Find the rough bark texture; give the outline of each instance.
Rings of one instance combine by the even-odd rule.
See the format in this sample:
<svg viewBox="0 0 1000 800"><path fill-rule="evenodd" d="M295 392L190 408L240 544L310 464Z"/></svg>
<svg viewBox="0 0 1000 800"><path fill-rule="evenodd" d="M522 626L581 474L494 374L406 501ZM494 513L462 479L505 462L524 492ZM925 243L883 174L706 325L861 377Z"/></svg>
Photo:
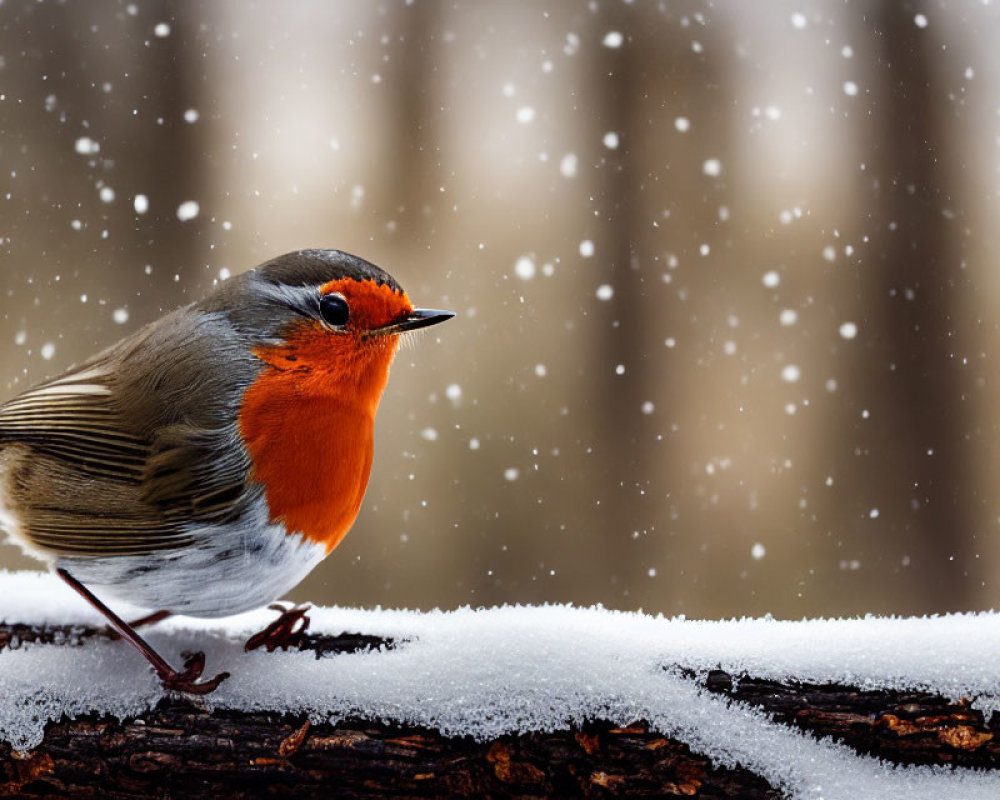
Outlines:
<svg viewBox="0 0 1000 800"><path fill-rule="evenodd" d="M310 726L302 716L207 710L186 698L169 698L141 718L121 720L96 715L50 723L41 746L25 754L0 743L0 796L144 797L269 796L273 795L367 797L488 796L492 797L621 796L778 798L782 795L749 770L716 767L682 743L659 735L640 720L623 729L597 719L578 729L504 737L488 743L445 737L432 730L360 720ZM999 718L986 719L967 704L917 692L862 691L846 686L775 683L714 671L707 677L706 689L767 710L778 722L838 740L860 752L903 764L937 763L1000 769ZM98 633L85 627L36 629L28 626L0 625L0 650L29 642L72 645ZM301 646L321 656L393 643L364 635L305 636Z"/></svg>

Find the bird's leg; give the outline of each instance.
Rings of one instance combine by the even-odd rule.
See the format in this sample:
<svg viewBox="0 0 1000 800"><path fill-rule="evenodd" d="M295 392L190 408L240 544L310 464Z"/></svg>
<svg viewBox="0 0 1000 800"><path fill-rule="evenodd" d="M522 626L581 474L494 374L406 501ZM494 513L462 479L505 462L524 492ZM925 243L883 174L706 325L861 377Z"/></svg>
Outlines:
<svg viewBox="0 0 1000 800"><path fill-rule="evenodd" d="M270 653L279 648L283 650L299 646L303 640L303 633L308 627L310 621L306 613L310 608L308 604L301 606L294 605L287 609L282 604L273 604L268 608L282 612L278 618L261 631L251 637L245 644L245 651L250 651L264 646Z"/></svg>
<svg viewBox="0 0 1000 800"><path fill-rule="evenodd" d="M185 671L176 671L127 623L119 617L99 599L64 569L59 568L55 571L66 583L78 593L106 618L121 638L127 641L140 652L152 666L165 688L195 694L206 694L215 690L223 680L229 677L229 673L224 672L207 681L196 682L202 675L205 660L204 653L185 654Z"/></svg>
<svg viewBox="0 0 1000 800"><path fill-rule="evenodd" d="M146 626L150 626L173 616L173 612L165 610L160 610L137 619L128 621L128 626L133 629ZM120 634L115 630L109 626L106 632L107 637L112 640L116 640L121 638Z"/></svg>

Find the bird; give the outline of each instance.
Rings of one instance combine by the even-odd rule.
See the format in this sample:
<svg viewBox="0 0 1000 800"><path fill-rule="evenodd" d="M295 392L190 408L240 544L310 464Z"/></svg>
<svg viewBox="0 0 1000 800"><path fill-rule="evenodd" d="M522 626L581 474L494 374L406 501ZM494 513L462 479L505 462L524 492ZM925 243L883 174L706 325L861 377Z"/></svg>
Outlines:
<svg viewBox="0 0 1000 800"><path fill-rule="evenodd" d="M372 466L375 415L402 335L453 318L454 312L414 307L398 282L383 269L349 253L325 248L289 252L222 282L203 299L170 312L65 373L32 387L0 406L0 527L25 553L43 562L107 618L114 631L144 654L165 688L197 694L212 692L229 674L203 679L204 653L187 654L183 669L174 669L135 629L171 614L216 618L260 607L288 593L339 544L359 514ZM301 630L303 608L294 608L262 633L265 640ZM154 612L132 625L123 620L101 598L119 599Z"/></svg>

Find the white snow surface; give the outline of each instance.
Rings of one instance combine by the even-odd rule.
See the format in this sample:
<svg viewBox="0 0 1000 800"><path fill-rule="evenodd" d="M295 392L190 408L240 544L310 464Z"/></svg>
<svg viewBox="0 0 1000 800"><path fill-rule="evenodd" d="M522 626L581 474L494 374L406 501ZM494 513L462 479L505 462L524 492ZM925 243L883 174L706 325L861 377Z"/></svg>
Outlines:
<svg viewBox="0 0 1000 800"><path fill-rule="evenodd" d="M1000 705L1000 616L992 612L920 618L877 618L788 622L765 619L697 621L558 605L425 612L315 607L310 613L313 632L350 632L395 638L396 648L317 658L310 652L243 653L244 639L274 619L274 611L263 610L215 621L173 618L148 631L148 640L178 666L182 650L205 650L208 676L227 669L233 676L205 700L209 707L306 713L315 722L353 717L434 727L449 735L488 739L504 733L555 730L598 717L623 725L643 718L663 734L679 738L720 765L744 764L792 797L830 800L903 796L910 798L1000 798L1000 777L971 770L922 767L895 767L769 721L765 714L706 692L698 684L710 668L762 678L844 683L865 688L916 688L953 698L968 697L987 714ZM143 715L165 693L144 661L125 643L90 639L77 648L27 644L0 654L0 736L21 751L39 745L48 720L95 711L120 717ZM33 624L102 624L98 616L59 579L41 572L0 572L0 620ZM695 670L696 680L681 675L678 666ZM138 609L115 608L127 618Z"/></svg>

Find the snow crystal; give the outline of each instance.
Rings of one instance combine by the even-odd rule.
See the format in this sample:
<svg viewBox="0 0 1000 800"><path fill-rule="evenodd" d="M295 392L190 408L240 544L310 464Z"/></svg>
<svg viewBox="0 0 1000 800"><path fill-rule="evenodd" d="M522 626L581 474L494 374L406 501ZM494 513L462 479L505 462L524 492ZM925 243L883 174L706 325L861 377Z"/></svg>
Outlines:
<svg viewBox="0 0 1000 800"><path fill-rule="evenodd" d="M519 478L520 472L518 468L511 467L504 470L504 479L510 482L515 481Z"/></svg>
<svg viewBox="0 0 1000 800"><path fill-rule="evenodd" d="M848 340L853 339L856 337L858 330L856 323L850 321L846 321L840 325L839 332L841 337Z"/></svg>
<svg viewBox="0 0 1000 800"><path fill-rule="evenodd" d="M474 451L480 449L480 440L476 437L472 437L469 441L469 449Z"/></svg>
<svg viewBox="0 0 1000 800"><path fill-rule="evenodd" d="M446 386L445 395L452 403L456 404L460 401L462 394L461 386L455 383Z"/></svg>
<svg viewBox="0 0 1000 800"><path fill-rule="evenodd" d="M675 129L680 132L687 132L690 128L690 120L687 118L682 116L676 118L674 122Z"/></svg>
<svg viewBox="0 0 1000 800"><path fill-rule="evenodd" d="M706 243L702 243L699 247L699 251L700 255L704 257L709 255L711 250L710 245Z"/></svg>
<svg viewBox="0 0 1000 800"><path fill-rule="evenodd" d="M100 200L105 203L112 203L115 198L115 193L112 187L106 186L100 187L99 194Z"/></svg>
<svg viewBox="0 0 1000 800"><path fill-rule="evenodd" d="M823 248L822 252L822 256L826 261L831 262L836 259L836 250L832 245L828 245Z"/></svg>
<svg viewBox="0 0 1000 800"><path fill-rule="evenodd" d="M754 560L762 560L766 554L766 548L762 543L758 542L752 545L751 550L751 555Z"/></svg>
<svg viewBox="0 0 1000 800"><path fill-rule="evenodd" d="M573 153L567 153L561 158L559 169L562 176L567 178L571 178L576 176L578 168L578 157Z"/></svg>
<svg viewBox="0 0 1000 800"><path fill-rule="evenodd" d="M148 197L144 194L136 194L133 205L136 213L141 215L147 213L149 206Z"/></svg>
<svg viewBox="0 0 1000 800"><path fill-rule="evenodd" d="M86 136L78 138L75 142L74 148L77 153L83 155L93 155L99 153L100 149L99 143Z"/></svg>
<svg viewBox="0 0 1000 800"><path fill-rule="evenodd" d="M14 341L17 346L23 346L27 341L27 332L24 330L19 330L15 335Z"/></svg>
<svg viewBox="0 0 1000 800"><path fill-rule="evenodd" d="M592 257L595 251L595 247L592 240L587 239L580 242L579 247L579 252L582 257L587 258Z"/></svg>
<svg viewBox="0 0 1000 800"><path fill-rule="evenodd" d="M715 177L720 176L722 169L721 161L717 158L711 158L704 161L702 166L702 170L705 175Z"/></svg>
<svg viewBox="0 0 1000 800"><path fill-rule="evenodd" d="M439 436L438 431L432 427L426 427L420 432L421 438L426 441L433 442L438 440Z"/></svg>
<svg viewBox="0 0 1000 800"><path fill-rule="evenodd" d="M539 363L534 366L534 374L539 378L547 376L547 368L545 364Z"/></svg>
<svg viewBox="0 0 1000 800"><path fill-rule="evenodd" d="M764 114L769 120L776 121L780 119L782 113L780 108L774 105L768 105L765 109Z"/></svg>
<svg viewBox="0 0 1000 800"><path fill-rule="evenodd" d="M528 124L534 120L535 116L535 109L529 106L521 106L516 112L515 116L518 123L523 124Z"/></svg>
<svg viewBox="0 0 1000 800"><path fill-rule="evenodd" d="M188 221L197 218L200 212L200 207L197 201L189 200L181 203L178 207L176 213L178 220L182 221Z"/></svg>
<svg viewBox="0 0 1000 800"><path fill-rule="evenodd" d="M598 300L604 301L608 301L612 299L614 295L614 288L609 284L602 284L595 290L595 295Z"/></svg>
<svg viewBox="0 0 1000 800"><path fill-rule="evenodd" d="M797 29L804 29L807 23L807 19L805 15L799 12L791 14L791 22L793 26Z"/></svg>
<svg viewBox="0 0 1000 800"><path fill-rule="evenodd" d="M626 371L626 368L624 364L618 363L615 368L615 374L619 376L624 375Z"/></svg>
<svg viewBox="0 0 1000 800"><path fill-rule="evenodd" d="M515 264L514 270L517 277L525 281L533 279L536 274L536 266L535 261L529 256L525 255L518 258Z"/></svg>
<svg viewBox="0 0 1000 800"><path fill-rule="evenodd" d="M128 322L129 318L129 312L125 307L114 309L112 315L113 321L117 324L124 324Z"/></svg>
<svg viewBox="0 0 1000 800"><path fill-rule="evenodd" d="M156 24L154 28L154 35L159 38L165 38L171 34L171 27L168 23L162 22Z"/></svg>
<svg viewBox="0 0 1000 800"><path fill-rule="evenodd" d="M46 360L50 360L54 357L56 349L55 344L51 343L44 343L40 350L40 354L42 358Z"/></svg>
<svg viewBox="0 0 1000 800"><path fill-rule="evenodd" d="M801 376L801 370L797 365L789 364L782 368L781 373L782 380L791 383L797 382Z"/></svg>
<svg viewBox="0 0 1000 800"><path fill-rule="evenodd" d="M692 621L613 611L550 606L426 612L312 608L311 630L332 634L349 631L396 639L396 648L317 658L310 652L242 652L246 636L273 620L273 612L262 610L222 620L170 619L150 630L151 643L166 653L205 650L210 670L229 670L233 676L203 700L206 707L307 715L315 724L357 717L437 729L447 736L469 736L480 741L518 732L546 732L600 718L623 725L641 717L662 735L676 737L720 766L744 765L794 800L849 800L879 797L993 799L1000 795L999 775L967 769L893 766L770 720L767 714L702 689L706 674L715 668L768 680L848 684L867 688L912 689L937 693L951 699L972 698L972 705L989 714L1000 696L1000 614L955 614L918 619L876 618L790 622L772 620ZM96 712L121 718L142 715L165 695L147 664L125 644L92 638L76 648L33 644L1 652L0 691L0 737L22 752L40 744L47 720ZM36 573L0 573L0 619L29 623L100 624L96 614L55 577Z"/></svg>
<svg viewBox="0 0 1000 800"><path fill-rule="evenodd" d="M614 150L618 148L619 144L619 137L617 133L613 131L611 131L604 134L602 141L604 145L607 149Z"/></svg>
<svg viewBox="0 0 1000 800"><path fill-rule="evenodd" d="M779 321L782 326L792 326L797 322L798 314L794 309L783 309L779 315Z"/></svg>
<svg viewBox="0 0 1000 800"><path fill-rule="evenodd" d="M843 83L843 90L846 95L851 96L857 96L859 89L858 84L854 81L848 80Z"/></svg>
<svg viewBox="0 0 1000 800"><path fill-rule="evenodd" d="M642 413L646 415L650 415L654 412L655 408L654 403L650 401L643 401L641 408Z"/></svg>
<svg viewBox="0 0 1000 800"><path fill-rule="evenodd" d="M872 519L877 519L880 515L880 510L877 508L872 508L869 512L869 517Z"/></svg>
<svg viewBox="0 0 1000 800"><path fill-rule="evenodd" d="M622 33L618 31L610 31L603 37L603 45L608 48L612 49L616 49L621 47L624 41L624 37Z"/></svg>
<svg viewBox="0 0 1000 800"><path fill-rule="evenodd" d="M915 15L914 20L915 25L920 28L926 28L928 25L928 19L923 13L919 13Z"/></svg>
<svg viewBox="0 0 1000 800"><path fill-rule="evenodd" d="M184 111L183 117L186 122L190 124L194 123L199 120L200 115L197 109L191 108Z"/></svg>
<svg viewBox="0 0 1000 800"><path fill-rule="evenodd" d="M774 270L770 270L763 275L762 280L763 285L768 288L776 288L780 283L780 276L778 272Z"/></svg>

